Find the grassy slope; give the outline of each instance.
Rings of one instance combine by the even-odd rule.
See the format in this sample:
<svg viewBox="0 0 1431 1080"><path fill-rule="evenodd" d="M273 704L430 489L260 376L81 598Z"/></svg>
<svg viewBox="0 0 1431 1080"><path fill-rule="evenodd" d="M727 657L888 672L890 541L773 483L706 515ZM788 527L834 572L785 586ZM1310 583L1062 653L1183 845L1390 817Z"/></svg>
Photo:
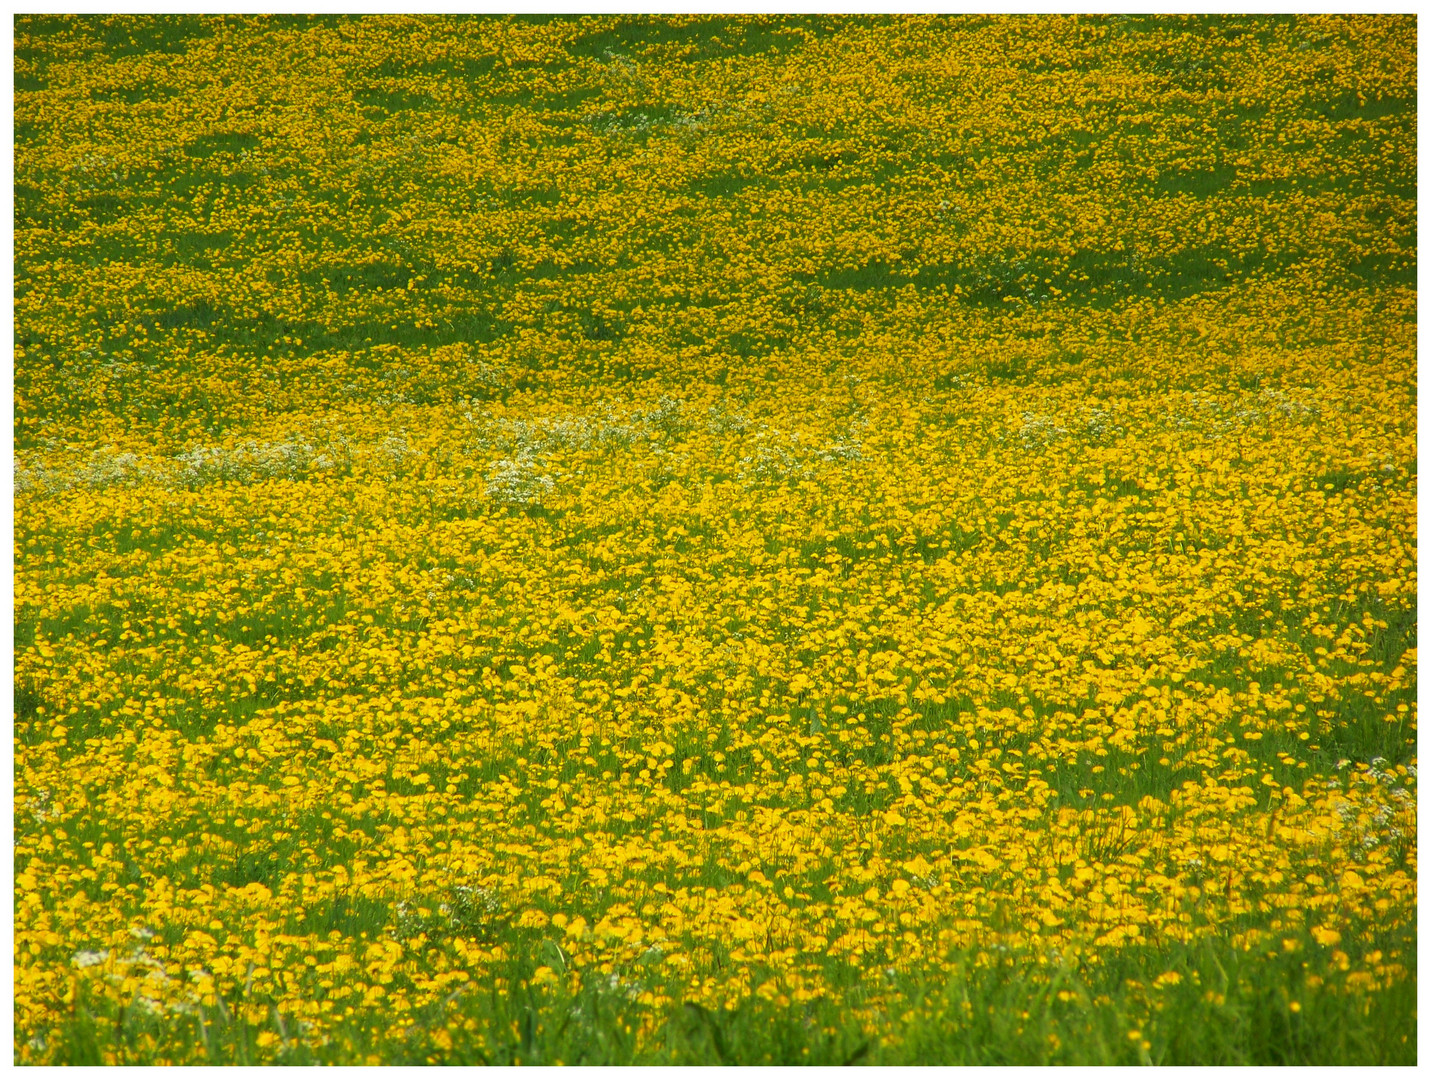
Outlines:
<svg viewBox="0 0 1431 1080"><path fill-rule="evenodd" d="M17 770L21 792L104 808L104 757L139 733L126 761L203 763L167 832L212 837L186 854L148 852L118 803L67 823L74 845L118 846L112 882L282 890L290 865L326 873L390 841L390 819L370 805L335 830L332 801L302 806L279 838L213 806L229 783L274 784L314 739L344 740L343 697L429 703L447 673L465 705L517 705L516 681L544 655L577 697L583 681L639 694L643 661L659 643L692 707L650 698L592 740L557 723L486 742L478 730L419 731L482 753L421 765L433 789L473 806L516 776L595 788L645 769L713 826L755 808L687 789L762 782L766 752L806 778L803 744L755 741L768 713L796 715L805 738L842 728L827 838L870 850L858 823L897 809L902 757L1024 755L1093 836L1114 809L1173 803L1185 782L1250 786L1249 835L1275 836L1274 790L1344 775L1337 762L1415 764L1414 459L1415 102L1404 70L1413 32L1404 20L1093 22L435 23L22 20L16 54ZM1317 1062L1414 1060L1414 917L1381 931L1351 903L1343 936L1413 966L1367 996L1303 925L1249 945L1272 916L1228 874L1226 911L1191 945L1170 939L1058 962L1029 941L1012 968L969 940L938 961L890 967L879 950L806 965L828 994L792 1007L745 994L732 1010L687 1004L687 979L664 968L639 977L655 1008L596 978L542 990L536 969L566 974L560 934L501 923L491 985L386 1034L366 1011L317 1050L290 1039L279 1012L156 1019L106 1000L44 1012L45 1052L70 1061L203 1054L215 1059L708 1060ZM1003 651L1001 638L1078 624L1085 659L1129 701L1150 686L1204 721L1195 738L1150 724L1129 741L1088 714L1108 687ZM931 625L966 634L917 712L853 671L920 643ZM391 888L278 919L283 932L376 941L402 929ZM527 446L567 484L552 505L494 505L489 470ZM1045 589L1096 582L1088 557L1217 595L1160 607L1129 580L1070 605ZM733 649L742 632L776 650L783 668L744 656L718 680L681 634ZM789 873L802 903L837 903L828 881L882 856L873 851ZM751 860L710 856L682 880L697 892L746 882ZM540 625L543 615L581 605L622 611L603 632ZM1160 654L1123 626L1131 602L1183 635ZM389 726L378 708L354 727L387 762L416 719ZM639 797L618 790L606 838L647 830ZM832 642L846 625L847 671L790 617L802 603ZM943 605L959 592L1005 614L969 631ZM463 619L474 656L443 653L433 623ZM757 987L779 963L721 957L712 946L710 976L744 966ZM509 826L543 837L550 808L528 797ZM1258 731L1205 726L1221 692ZM841 449L860 442L879 474L831 471ZM426 806L415 768L386 772L392 793ZM123 710L158 688L162 731ZM954 858L944 835L891 858ZM551 425L624 409L596 434ZM660 601L635 591L664 574L687 583ZM640 729L665 708L664 753ZM1348 856L1297 854L1323 876ZM62 972L83 923L49 957ZM1414 832L1392 869L1415 873ZM601 890L571 902L597 922ZM921 673L889 662L913 696ZM16 866L45 852L27 833ZM115 927L150 908L112 906ZM802 592L782 572L824 580Z"/></svg>

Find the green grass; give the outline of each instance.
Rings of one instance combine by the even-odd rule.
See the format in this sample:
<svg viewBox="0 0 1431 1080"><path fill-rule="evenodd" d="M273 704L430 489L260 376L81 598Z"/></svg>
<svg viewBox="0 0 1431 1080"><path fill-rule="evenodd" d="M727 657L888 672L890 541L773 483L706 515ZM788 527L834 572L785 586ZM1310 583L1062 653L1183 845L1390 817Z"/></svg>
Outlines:
<svg viewBox="0 0 1431 1080"><path fill-rule="evenodd" d="M562 948L552 939L510 931L502 934L517 955L489 985L452 993L446 1004L402 1031L339 1030L327 1046L312 1048L295 1039L279 1057L282 1064L355 1063L373 1054L386 1064L783 1065L1265 1065L1414 1064L1417 1059L1414 943L1368 930L1365 947L1401 951L1414 973L1386 990L1351 994L1334 978L1314 989L1305 983L1308 968L1323 969L1329 953L1300 932L1288 932L1297 949L1238 947L1229 935L1212 936L1193 946L1175 944L1125 949L1093 964L1072 958L1009 956L997 959L956 954L937 976L889 970L874 990L865 972L831 960L823 967L827 984L847 991L843 1005L823 998L787 1006L753 996L736 1009L701 1006L675 996L667 1006L647 1007L634 1000L643 992L676 991L661 974L659 960L608 976L592 974L575 990L532 984L537 968L548 967L564 981ZM102 1048L118 1047L125 1065L153 1061L152 1045L193 1047L211 1064L242 1064L259 1059L257 1040L265 1031L286 1041L301 1031L297 1017L282 1017L259 999L164 1021L138 1007L108 1013L80 998L64 1031L67 1064L97 1064ZM381 939L387 911L351 900L305 916L298 929L325 927ZM452 1031L450 1048L432 1041L434 1031ZM262 1020L245 1020L233 1011L256 1008ZM1171 971L1180 981L1156 987L1153 981ZM753 984L778 972L756 971Z"/></svg>

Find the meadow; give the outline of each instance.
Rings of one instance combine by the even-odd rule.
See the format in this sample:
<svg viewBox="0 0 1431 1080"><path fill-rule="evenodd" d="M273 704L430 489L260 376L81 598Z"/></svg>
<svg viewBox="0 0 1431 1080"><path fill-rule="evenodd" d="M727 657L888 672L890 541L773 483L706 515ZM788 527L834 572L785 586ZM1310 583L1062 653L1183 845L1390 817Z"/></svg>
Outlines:
<svg viewBox="0 0 1431 1080"><path fill-rule="evenodd" d="M14 40L14 1060L18 1063L1415 1063L1417 1056L1416 23L1414 17L561 19L17 17Z"/></svg>

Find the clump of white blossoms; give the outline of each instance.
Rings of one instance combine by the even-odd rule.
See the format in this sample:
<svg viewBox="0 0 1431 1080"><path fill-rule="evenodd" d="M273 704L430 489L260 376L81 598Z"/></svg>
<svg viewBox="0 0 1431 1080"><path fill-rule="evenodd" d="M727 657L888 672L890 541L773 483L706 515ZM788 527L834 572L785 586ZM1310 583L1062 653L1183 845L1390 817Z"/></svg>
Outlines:
<svg viewBox="0 0 1431 1080"><path fill-rule="evenodd" d="M48 493L64 492L78 486L101 490L112 487L132 487L157 478L161 473L153 463L132 452L116 452L112 448L93 452L87 462L68 473L42 464L27 468L21 466L17 460L14 466L14 484L16 493L38 490Z"/></svg>
<svg viewBox="0 0 1431 1080"><path fill-rule="evenodd" d="M1022 425L1014 434L1024 448L1031 450L1050 445L1066 436L1070 433L1052 416L1023 412L1021 416Z"/></svg>
<svg viewBox="0 0 1431 1080"><path fill-rule="evenodd" d="M519 457L515 459L504 459L493 462L489 468L486 489L487 498L500 505L538 505L556 488L553 479L540 472L531 460Z"/></svg>
<svg viewBox="0 0 1431 1080"><path fill-rule="evenodd" d="M37 490L49 493L53 493L65 490L70 486L68 480L57 471L39 463L29 467L22 466L17 459L14 464L14 490L17 494Z"/></svg>
<svg viewBox="0 0 1431 1080"><path fill-rule="evenodd" d="M1085 414L1083 420L1084 433L1090 441L1098 443L1109 441L1123 434L1125 429L1116 422L1113 416L1106 411L1098 409L1090 409Z"/></svg>
<svg viewBox="0 0 1431 1080"><path fill-rule="evenodd" d="M404 432L394 432L385 436L374 449L374 456L380 468L387 472L398 475L404 475L422 454L412 447Z"/></svg>
<svg viewBox="0 0 1431 1080"><path fill-rule="evenodd" d="M77 470L75 477L77 483L96 489L102 489L114 486L134 486L148 478L150 471L145 462L140 456L131 452L110 453L97 452L85 466Z"/></svg>
<svg viewBox="0 0 1431 1080"><path fill-rule="evenodd" d="M292 435L281 440L267 441L249 440L230 447L200 446L175 456L174 461L179 468L178 482L190 487L226 480L249 482L262 479L282 478L299 479L313 472L334 467L337 463L336 446L321 450L302 435Z"/></svg>

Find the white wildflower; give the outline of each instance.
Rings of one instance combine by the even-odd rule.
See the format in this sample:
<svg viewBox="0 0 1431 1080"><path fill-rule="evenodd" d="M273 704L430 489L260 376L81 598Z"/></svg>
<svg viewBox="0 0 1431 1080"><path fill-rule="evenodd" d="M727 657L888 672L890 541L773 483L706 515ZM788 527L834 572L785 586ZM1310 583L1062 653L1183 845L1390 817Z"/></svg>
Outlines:
<svg viewBox="0 0 1431 1080"><path fill-rule="evenodd" d="M536 465L529 460L519 458L496 461L489 467L486 494L489 499L503 505L523 505L540 504L542 499L554 492L555 484L551 478L539 472Z"/></svg>

